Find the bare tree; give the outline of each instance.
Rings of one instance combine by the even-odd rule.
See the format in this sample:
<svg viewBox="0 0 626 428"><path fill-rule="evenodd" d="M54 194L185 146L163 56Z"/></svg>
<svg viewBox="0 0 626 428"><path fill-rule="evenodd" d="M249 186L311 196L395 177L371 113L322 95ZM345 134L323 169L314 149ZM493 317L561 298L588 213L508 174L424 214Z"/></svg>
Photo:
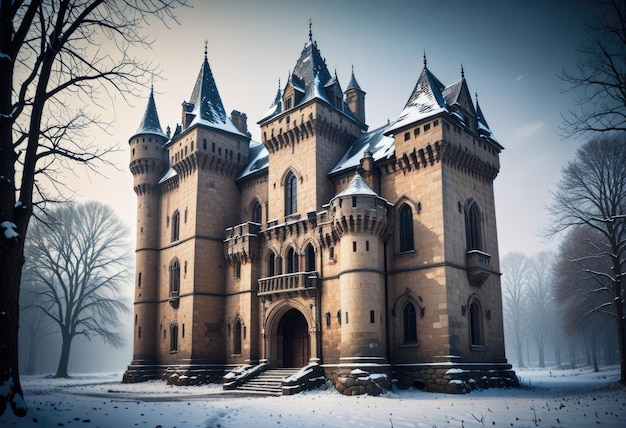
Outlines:
<svg viewBox="0 0 626 428"><path fill-rule="evenodd" d="M61 334L61 353L55 377L68 377L68 366L72 340L79 335L89 339L93 336L100 336L105 342L117 347L123 345L123 339L119 331L119 316L130 311L127 304L121 297L123 287L128 284L132 253L127 242L128 230L110 207L96 202L79 205L69 205L49 212L51 220L45 224L38 222L31 227L26 248L27 259L26 264L33 273L33 280L23 291L34 296L32 307L42 311L57 327Z"/></svg>
<svg viewBox="0 0 626 428"><path fill-rule="evenodd" d="M562 130L566 136L580 135L598 131L626 131L626 4L623 0L599 1L599 15L594 23L587 26L588 40L579 50L583 57L577 64L576 70L571 72L564 69L560 77L577 96L575 107L564 116Z"/></svg>
<svg viewBox="0 0 626 428"><path fill-rule="evenodd" d="M553 254L546 252L542 252L535 255L531 260L529 264L529 286L527 290L528 316L529 320L528 327L537 347L539 362L539 367L545 367L545 345L549 337L553 332L555 323L554 310L554 303L552 299L552 284Z"/></svg>
<svg viewBox="0 0 626 428"><path fill-rule="evenodd" d="M152 65L134 57L132 49L147 49L151 43L140 33L142 26L150 25L149 18L164 20L173 18L173 8L185 0L127 0L115 1L93 0L1 0L0 6L0 258L3 264L3 273L0 277L0 355L0 416L9 405L16 415L24 416L27 411L19 378L18 348L19 289L28 226L36 205L55 198L44 190L57 190L60 185L57 172L72 161L84 164L100 159L109 150L85 142L87 126L99 124L95 110L116 93L126 97L132 95L138 83L146 84L150 74L155 71Z"/></svg>
<svg viewBox="0 0 626 428"><path fill-rule="evenodd" d="M603 331L607 330L607 323L617 318L616 309L623 306L622 299L615 294L614 283L611 278L611 258L604 255L607 245L605 236L597 230L585 225L580 225L572 228L561 243L555 267L555 297L563 309L563 324L565 332L570 335L577 335L584 339L588 361L594 365L594 369L598 371L597 352L597 338ZM618 319L616 325L622 324Z"/></svg>
<svg viewBox="0 0 626 428"><path fill-rule="evenodd" d="M518 367L524 367L523 354L523 347L526 340L528 328L528 317L527 312L528 308L526 291L528 286L528 272L529 260L523 253L513 252L504 256L501 262L502 270L503 312L505 333L512 342L515 349Z"/></svg>

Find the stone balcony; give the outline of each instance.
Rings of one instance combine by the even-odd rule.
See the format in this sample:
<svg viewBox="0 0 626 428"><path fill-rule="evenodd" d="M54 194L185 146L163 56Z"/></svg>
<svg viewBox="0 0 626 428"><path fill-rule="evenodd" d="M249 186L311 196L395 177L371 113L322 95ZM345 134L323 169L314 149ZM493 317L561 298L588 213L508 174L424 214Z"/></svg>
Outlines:
<svg viewBox="0 0 626 428"><path fill-rule="evenodd" d="M248 222L226 229L224 238L226 256L228 260L236 260L240 261L247 260L254 260L258 258L260 250L260 239L259 237L261 225L253 222Z"/></svg>
<svg viewBox="0 0 626 428"><path fill-rule="evenodd" d="M310 295L311 292L316 293L319 289L319 276L318 272L313 271L309 272L300 272L275 276L258 279L259 287L257 295L263 297L281 297L290 294L301 294Z"/></svg>
<svg viewBox="0 0 626 428"><path fill-rule="evenodd" d="M490 262L491 256L488 254L478 250L471 250L466 253L466 264L469 281L472 286L479 287L488 279L492 271Z"/></svg>

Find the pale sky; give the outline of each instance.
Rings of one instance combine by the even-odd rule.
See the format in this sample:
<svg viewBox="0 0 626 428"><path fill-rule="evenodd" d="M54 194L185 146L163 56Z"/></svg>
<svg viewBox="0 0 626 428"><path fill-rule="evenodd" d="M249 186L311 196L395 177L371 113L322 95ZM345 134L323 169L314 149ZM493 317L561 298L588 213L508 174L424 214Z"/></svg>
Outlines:
<svg viewBox="0 0 626 428"><path fill-rule="evenodd" d="M359 85L366 93L366 119L371 130L395 118L403 108L422 70L424 52L430 69L446 86L460 79L462 66L471 92L477 93L481 108L496 138L505 148L500 157L501 169L495 184L500 256L512 251L520 251L530 255L542 250L555 249L556 243L543 243L537 232L550 221L545 208L560 176L560 169L580 145L580 141L560 138L561 114L573 105L573 95L561 92L567 87L557 76L563 67L573 70L577 57L576 50L586 38L581 25L594 12L588 2L576 0L556 1L358 1L219 0L215 1L191 1L193 8L180 9L177 14L180 25L172 24L169 29L158 23L147 26L143 31L154 40L153 49L140 53L160 65L160 76L154 79L155 99L162 127L175 127L180 120L182 102L189 99L204 56L204 41L208 40L208 58L226 111L238 110L247 114L249 127L254 139L260 141L258 121L269 107L277 91L279 78L283 86L307 39L311 19L313 36L331 72L336 71L343 89L347 86L353 65ZM134 232L136 200L128 167L128 138L136 131L145 109L149 90L145 90L144 98L132 100L133 107L119 101L114 112L114 124L103 143L118 144L123 150L111 158L120 169L100 168L107 179L95 176L68 184L78 190L80 199L96 199L112 205Z"/></svg>

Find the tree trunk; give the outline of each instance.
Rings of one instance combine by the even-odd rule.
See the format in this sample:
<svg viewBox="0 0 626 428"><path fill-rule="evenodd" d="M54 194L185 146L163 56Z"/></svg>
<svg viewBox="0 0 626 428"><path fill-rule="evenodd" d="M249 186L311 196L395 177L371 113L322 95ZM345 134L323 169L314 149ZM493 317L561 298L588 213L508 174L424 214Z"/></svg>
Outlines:
<svg viewBox="0 0 626 428"><path fill-rule="evenodd" d="M68 369L72 338L72 337L63 333L63 338L62 342L61 353L56 373L54 378L69 378Z"/></svg>
<svg viewBox="0 0 626 428"><path fill-rule="evenodd" d="M594 371L595 373L599 372L598 362L597 351L597 344L596 335L592 334L590 346L591 355Z"/></svg>
<svg viewBox="0 0 626 428"><path fill-rule="evenodd" d="M543 344L538 344L537 349L538 350L539 366L541 368L545 368L544 346Z"/></svg>
<svg viewBox="0 0 626 428"><path fill-rule="evenodd" d="M6 239L4 235L0 233L0 259L4 265L2 275L0 275L0 349L0 388L3 392L0 396L0 416L9 406L17 416L24 416L26 412L26 405L23 399L23 394L20 382L19 374L18 339L19 311L19 290L23 260L23 247L20 239Z"/></svg>
<svg viewBox="0 0 626 428"><path fill-rule="evenodd" d="M524 366L523 357L523 351L522 346L523 346L520 340L518 338L516 341L516 351L517 357L518 367L522 368L526 367Z"/></svg>

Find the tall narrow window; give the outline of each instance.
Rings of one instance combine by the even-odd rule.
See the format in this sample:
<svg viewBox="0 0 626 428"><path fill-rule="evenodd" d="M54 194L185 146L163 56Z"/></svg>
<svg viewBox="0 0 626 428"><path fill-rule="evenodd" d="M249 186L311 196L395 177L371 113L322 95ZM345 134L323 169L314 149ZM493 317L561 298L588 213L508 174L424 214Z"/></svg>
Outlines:
<svg viewBox="0 0 626 428"><path fill-rule="evenodd" d="M414 250L413 218L412 211L409 205L405 204L400 208L399 219L399 232L400 252L405 252Z"/></svg>
<svg viewBox="0 0 626 428"><path fill-rule="evenodd" d="M310 272L315 271L316 269L315 256L315 252L314 247L310 244L306 247L305 254L305 258L306 262L305 271Z"/></svg>
<svg viewBox="0 0 626 428"><path fill-rule="evenodd" d="M170 327L170 352L177 352L178 350L178 326L176 323L172 323Z"/></svg>
<svg viewBox="0 0 626 428"><path fill-rule="evenodd" d="M255 199L252 210L252 221L260 224L262 220L262 206L259 201Z"/></svg>
<svg viewBox="0 0 626 428"><path fill-rule="evenodd" d="M404 343L417 343L417 323L416 310L414 304L410 302L405 305L403 312L403 321Z"/></svg>
<svg viewBox="0 0 626 428"><path fill-rule="evenodd" d="M466 210L466 229L467 251L474 250L482 250L480 223L481 215L480 210L476 202L472 201L469 206Z"/></svg>
<svg viewBox="0 0 626 428"><path fill-rule="evenodd" d="M170 297L176 297L179 295L180 287L180 264L177 258L174 258L170 264L169 272L170 274Z"/></svg>
<svg viewBox="0 0 626 428"><path fill-rule="evenodd" d="M172 217L172 221L171 240L173 242L179 240L180 217L180 212L177 210L173 213Z"/></svg>
<svg viewBox="0 0 626 428"><path fill-rule="evenodd" d="M290 248L287 254L286 267L287 273L293 273L298 272L298 257L296 251L292 248Z"/></svg>
<svg viewBox="0 0 626 428"><path fill-rule="evenodd" d="M290 173L287 177L285 184L285 215L289 215L297 213L297 179L294 173Z"/></svg>
<svg viewBox="0 0 626 428"><path fill-rule="evenodd" d="M483 322L482 317L482 309L480 304L477 300L473 300L470 305L469 309L470 323L470 344L473 346L484 346Z"/></svg>
<svg viewBox="0 0 626 428"><path fill-rule="evenodd" d="M238 318L235 322L234 328L233 331L233 353L236 354L241 354L242 350L242 325L240 319Z"/></svg>
<svg viewBox="0 0 626 428"><path fill-rule="evenodd" d="M268 258L267 267L267 276L270 277L275 276L276 257L274 253L270 251L270 254Z"/></svg>

